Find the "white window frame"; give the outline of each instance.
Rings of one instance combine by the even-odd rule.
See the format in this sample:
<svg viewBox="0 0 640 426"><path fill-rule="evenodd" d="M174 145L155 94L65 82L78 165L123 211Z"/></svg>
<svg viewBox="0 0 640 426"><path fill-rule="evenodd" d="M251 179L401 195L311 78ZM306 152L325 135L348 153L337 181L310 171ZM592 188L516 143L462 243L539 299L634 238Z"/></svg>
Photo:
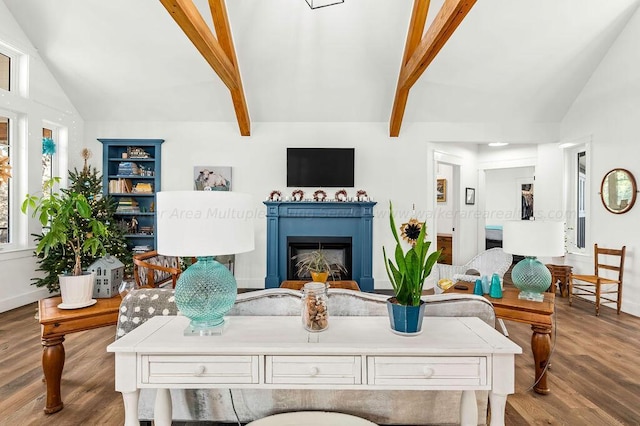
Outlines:
<svg viewBox="0 0 640 426"><path fill-rule="evenodd" d="M10 58L10 77L9 90L8 92L27 99L29 93L28 78L28 69L29 57L24 53L3 42L0 39L0 53ZM4 89L0 89L0 92L4 92L7 93Z"/></svg>
<svg viewBox="0 0 640 426"><path fill-rule="evenodd" d="M559 147L564 150L564 204L566 235L565 244L567 253L582 255L591 255L592 251L592 234L590 225L592 216L591 183L593 180L593 173L591 165L591 136L568 142L561 143ZM586 152L586 179L581 180L580 190L584 192L584 206L578 206L578 193L579 187L578 166L577 161L579 152ZM576 245L577 239L577 221L578 215L585 215L585 248L580 248Z"/></svg>
<svg viewBox="0 0 640 426"><path fill-rule="evenodd" d="M9 194L8 227L9 243L4 243L0 242L0 250L12 249L16 247L19 240L19 231L17 223L20 222L17 215L21 214L18 204L17 193L19 189L18 180L19 180L17 166L19 155L19 143L17 140L18 115L11 111L0 109L0 116L9 118L8 135L7 133L11 171L12 176L7 183L2 183L9 186Z"/></svg>
<svg viewBox="0 0 640 426"><path fill-rule="evenodd" d="M52 131L52 138L56 145L56 151L52 157L52 177L61 177L61 160L62 156L60 150L67 151L63 149L66 144L66 139L63 144L63 137L66 133L65 128L58 125L52 122L53 121L43 120L42 124L42 128L46 128Z"/></svg>

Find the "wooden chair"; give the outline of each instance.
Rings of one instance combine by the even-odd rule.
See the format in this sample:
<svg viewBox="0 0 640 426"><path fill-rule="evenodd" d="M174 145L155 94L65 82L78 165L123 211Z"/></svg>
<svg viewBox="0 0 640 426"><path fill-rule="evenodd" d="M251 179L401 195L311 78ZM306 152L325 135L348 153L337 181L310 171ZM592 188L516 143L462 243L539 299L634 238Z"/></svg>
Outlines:
<svg viewBox="0 0 640 426"><path fill-rule="evenodd" d="M626 245L619 249L613 249L599 248L597 244L594 244L594 275L587 275L571 274L569 281L569 303L571 307L573 297L577 297L591 303L595 304L595 308L596 316L599 316L600 304L612 303L616 303L617 307L617 314L620 314L622 298L622 290ZM605 277L606 270L617 272L617 278L613 277ZM617 294L615 299L602 295L608 295L611 294ZM596 297L594 301L583 296L589 296ZM605 260L600 256L608 256ZM609 276L614 275L609 272Z"/></svg>
<svg viewBox="0 0 640 426"><path fill-rule="evenodd" d="M182 271L180 267L180 258L176 257L159 255L156 250L134 255L133 257L134 269L134 276L137 287L158 287L163 284L171 282L173 288L175 288L177 280Z"/></svg>

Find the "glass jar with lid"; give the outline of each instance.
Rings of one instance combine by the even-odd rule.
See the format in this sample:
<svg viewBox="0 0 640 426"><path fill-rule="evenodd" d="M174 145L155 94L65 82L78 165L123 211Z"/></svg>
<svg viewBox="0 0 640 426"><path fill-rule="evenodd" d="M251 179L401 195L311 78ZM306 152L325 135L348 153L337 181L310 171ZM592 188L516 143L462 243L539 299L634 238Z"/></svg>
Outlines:
<svg viewBox="0 0 640 426"><path fill-rule="evenodd" d="M305 284L303 288L302 313L302 323L306 330L313 332L317 332L322 331L328 328L328 292L326 284L321 282L310 282Z"/></svg>

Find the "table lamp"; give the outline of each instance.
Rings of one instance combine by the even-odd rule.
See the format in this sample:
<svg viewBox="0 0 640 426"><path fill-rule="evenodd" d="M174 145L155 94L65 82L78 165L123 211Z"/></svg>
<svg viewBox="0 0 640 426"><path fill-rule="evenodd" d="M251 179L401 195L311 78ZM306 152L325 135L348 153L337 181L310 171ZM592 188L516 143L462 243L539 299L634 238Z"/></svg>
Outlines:
<svg viewBox="0 0 640 426"><path fill-rule="evenodd" d="M237 287L235 279L229 269L215 260L213 256L235 254L254 250L253 202L250 195L235 192L213 191L162 191L157 193L157 250L159 254L170 256L197 257L197 262L188 267L177 280L175 291L175 302L180 312L191 320L190 325L184 333L188 335L209 335L221 333L225 315L234 305L237 294Z"/></svg>
<svg viewBox="0 0 640 426"><path fill-rule="evenodd" d="M514 286L520 290L519 299L538 301L544 301L543 293L551 286L551 274L546 266L537 260L537 256L551 257L564 255L564 223L552 221L538 221L523 220L505 222L503 226L503 250L507 253L526 256L513 267L511 275Z"/></svg>

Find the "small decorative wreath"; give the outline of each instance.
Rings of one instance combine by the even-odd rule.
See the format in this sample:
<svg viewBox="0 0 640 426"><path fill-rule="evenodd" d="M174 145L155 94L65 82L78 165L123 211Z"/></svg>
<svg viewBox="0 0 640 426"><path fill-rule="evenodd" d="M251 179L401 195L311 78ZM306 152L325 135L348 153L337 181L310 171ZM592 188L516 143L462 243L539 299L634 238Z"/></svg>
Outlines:
<svg viewBox="0 0 640 426"><path fill-rule="evenodd" d="M362 190L358 190L356 194L356 199L361 202L366 201L366 199L368 196L366 191Z"/></svg>
<svg viewBox="0 0 640 426"><path fill-rule="evenodd" d="M304 197L304 193L303 191L298 189L299 190L294 190L292 193L292 197L293 201L302 201Z"/></svg>
<svg viewBox="0 0 640 426"><path fill-rule="evenodd" d="M270 194L269 196L269 200L272 201L281 201L282 197L282 196L281 192L277 190L273 190Z"/></svg>
<svg viewBox="0 0 640 426"><path fill-rule="evenodd" d="M325 191L321 190L316 190L313 195L313 199L316 201L324 201L327 197L327 195Z"/></svg>
<svg viewBox="0 0 640 426"><path fill-rule="evenodd" d="M343 189L338 191L335 194L335 199L340 202L348 201L347 200L347 194L346 190Z"/></svg>

